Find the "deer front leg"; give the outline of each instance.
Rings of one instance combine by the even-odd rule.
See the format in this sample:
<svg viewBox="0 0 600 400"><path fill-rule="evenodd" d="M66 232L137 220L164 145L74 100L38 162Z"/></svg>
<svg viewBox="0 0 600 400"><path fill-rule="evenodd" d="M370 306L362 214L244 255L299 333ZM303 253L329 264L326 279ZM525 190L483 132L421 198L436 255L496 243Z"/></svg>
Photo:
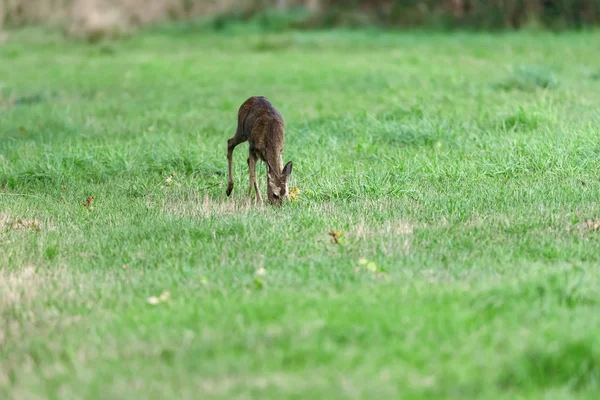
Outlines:
<svg viewBox="0 0 600 400"><path fill-rule="evenodd" d="M262 198L258 185L257 179L255 177L254 184L255 191L257 198L258 202L261 203L263 202Z"/></svg>
<svg viewBox="0 0 600 400"><path fill-rule="evenodd" d="M234 187L233 175L232 164L232 157L233 151L237 145L243 141L238 138L237 134L235 136L228 140L228 151L227 155L228 161L228 184L226 193L229 197Z"/></svg>
<svg viewBox="0 0 600 400"><path fill-rule="evenodd" d="M249 176L250 178L249 183L249 187L247 199L247 203L250 204L251 200L252 190L255 185L256 177L255 171L256 165L256 161L251 152L250 153L248 159Z"/></svg>
<svg viewBox="0 0 600 400"><path fill-rule="evenodd" d="M250 177L250 183L248 195L248 203L251 199L252 188L254 187L256 196L258 202L262 203L262 198L258 186L256 175L256 165L258 158L251 152L250 152L248 160L249 173Z"/></svg>

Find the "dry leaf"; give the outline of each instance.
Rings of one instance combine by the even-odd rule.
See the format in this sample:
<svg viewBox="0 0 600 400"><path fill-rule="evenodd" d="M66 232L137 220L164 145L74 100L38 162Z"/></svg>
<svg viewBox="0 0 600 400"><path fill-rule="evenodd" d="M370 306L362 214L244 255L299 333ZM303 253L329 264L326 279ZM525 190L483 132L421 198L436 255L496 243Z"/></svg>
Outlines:
<svg viewBox="0 0 600 400"><path fill-rule="evenodd" d="M291 201L296 201L300 194L300 190L296 187L295 187L293 188L292 188L289 194L289 197Z"/></svg>
<svg viewBox="0 0 600 400"><path fill-rule="evenodd" d="M341 231L336 231L332 229L329 233L329 234L332 238L332 243L338 244L340 243L340 239L343 234Z"/></svg>
<svg viewBox="0 0 600 400"><path fill-rule="evenodd" d="M164 291L159 297L153 296L149 297L147 300L148 303L152 305L156 305L160 303L169 301L170 297L170 292L168 291Z"/></svg>
<svg viewBox="0 0 600 400"><path fill-rule="evenodd" d="M172 173L165 181L165 184L168 186L172 186L174 177L176 176Z"/></svg>
<svg viewBox="0 0 600 400"><path fill-rule="evenodd" d="M94 196L89 196L83 204L85 208L93 209Z"/></svg>
<svg viewBox="0 0 600 400"><path fill-rule="evenodd" d="M158 297L152 296L147 299L147 302L152 305L155 305L159 303L160 301Z"/></svg>

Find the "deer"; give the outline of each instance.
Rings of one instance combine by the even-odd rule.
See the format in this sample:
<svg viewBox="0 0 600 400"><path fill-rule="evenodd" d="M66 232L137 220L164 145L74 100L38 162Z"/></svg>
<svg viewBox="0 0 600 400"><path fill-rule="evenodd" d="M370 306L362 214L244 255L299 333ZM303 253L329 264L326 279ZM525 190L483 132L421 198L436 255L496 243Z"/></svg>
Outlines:
<svg viewBox="0 0 600 400"><path fill-rule="evenodd" d="M289 199L288 184L289 178L292 172L292 164L290 160L284 167L282 155L284 148L284 121L282 116L265 96L252 96L241 105L238 111L238 121L235 135L227 141L228 153L228 184L226 193L229 198L234 186L232 160L234 148L239 144L248 141L249 145L249 155L247 160L250 179L247 201L248 205L251 201L253 187L259 204L263 202L256 178L256 165L259 160L265 162L267 171L267 194L268 202L273 205L281 205L283 201Z"/></svg>

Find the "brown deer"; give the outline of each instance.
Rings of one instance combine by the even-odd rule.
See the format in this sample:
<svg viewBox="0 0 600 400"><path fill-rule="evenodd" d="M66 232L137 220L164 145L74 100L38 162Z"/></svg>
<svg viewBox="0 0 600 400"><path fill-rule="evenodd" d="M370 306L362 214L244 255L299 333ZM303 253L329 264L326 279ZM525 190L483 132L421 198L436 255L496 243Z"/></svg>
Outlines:
<svg viewBox="0 0 600 400"><path fill-rule="evenodd" d="M261 160L266 163L267 171L267 193L269 204L280 205L283 200L288 198L288 182L292 169L292 161L283 166L282 154L284 149L284 122L281 115L266 97L260 96L253 96L246 100L239 109L237 130L234 136L228 140L228 168L229 176L226 194L230 195L234 186L232 166L232 157L233 151L238 144L248 141L249 145L249 153L248 162L250 181L247 201L251 202L252 188L254 187L258 201L263 202L256 179L256 161Z"/></svg>

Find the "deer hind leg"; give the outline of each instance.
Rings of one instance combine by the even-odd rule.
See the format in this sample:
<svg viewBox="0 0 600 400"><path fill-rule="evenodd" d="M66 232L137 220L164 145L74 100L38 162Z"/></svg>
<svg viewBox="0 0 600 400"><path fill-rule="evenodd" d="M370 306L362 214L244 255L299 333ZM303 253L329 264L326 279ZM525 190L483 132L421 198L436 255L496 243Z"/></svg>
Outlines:
<svg viewBox="0 0 600 400"><path fill-rule="evenodd" d="M232 164L232 157L233 151L237 145L245 141L236 132L235 136L228 140L228 151L227 155L228 161L228 184L226 193L229 197L234 187L233 175Z"/></svg>

